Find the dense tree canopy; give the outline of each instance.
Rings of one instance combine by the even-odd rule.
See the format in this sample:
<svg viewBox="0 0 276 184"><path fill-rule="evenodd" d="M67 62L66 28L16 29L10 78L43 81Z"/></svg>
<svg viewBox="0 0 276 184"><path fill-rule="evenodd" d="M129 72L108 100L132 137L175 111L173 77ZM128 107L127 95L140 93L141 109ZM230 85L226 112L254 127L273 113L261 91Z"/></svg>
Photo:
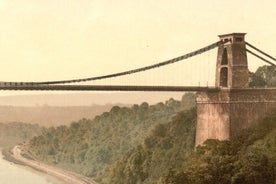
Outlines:
<svg viewBox="0 0 276 184"><path fill-rule="evenodd" d="M123 159L123 156L130 154L134 151L133 162L138 163L142 162L143 154L146 158L148 149L153 146L159 147L165 150L171 149L174 144L167 135L173 136L168 129L168 124L173 116L183 108L191 107L195 105L194 100L194 94L185 94L183 98L182 102L170 99L164 103L159 103L155 105L150 105L145 102L140 105L134 105L129 108L116 106L111 109L110 112L106 112L92 120L83 119L77 122L73 122L70 127L62 126L54 128L50 128L42 132L42 135L33 138L30 142L30 153L37 158L51 164L75 171L90 177L96 178L98 181L103 182L109 178L109 168L113 168L118 164L116 161ZM182 131L179 127L173 131ZM136 173L131 168L130 173ZM141 150L141 153L136 152L135 150ZM186 100L189 102L185 107ZM139 155L141 155L141 159L138 159ZM139 149L136 145L140 145ZM140 170L136 167L136 171ZM143 175L144 179L147 176ZM181 120L177 123L180 124Z"/></svg>
<svg viewBox="0 0 276 184"><path fill-rule="evenodd" d="M163 184L181 184L185 183L190 184L215 184L219 183L226 184L274 184L276 180L276 123L276 111L269 116L258 123L258 125L244 131L241 136L229 141L207 140L203 146L199 146L194 154L186 161L186 165L181 169L176 170L174 169L169 171L163 179Z"/></svg>
<svg viewBox="0 0 276 184"><path fill-rule="evenodd" d="M252 87L276 87L276 67L274 66L269 66L265 65L263 66L258 68L255 73L250 72L249 75L249 86Z"/></svg>

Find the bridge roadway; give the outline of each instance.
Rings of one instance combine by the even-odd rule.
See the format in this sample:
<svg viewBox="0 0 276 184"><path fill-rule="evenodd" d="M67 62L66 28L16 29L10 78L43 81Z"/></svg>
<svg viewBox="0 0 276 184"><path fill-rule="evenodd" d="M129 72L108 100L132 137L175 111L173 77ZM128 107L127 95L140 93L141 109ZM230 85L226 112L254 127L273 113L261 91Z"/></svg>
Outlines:
<svg viewBox="0 0 276 184"><path fill-rule="evenodd" d="M169 91L173 92L190 91L218 91L219 89L215 87L208 87L186 86L132 86L110 85L28 85L15 84L11 85L0 85L0 90L36 90L41 91L39 90L48 91Z"/></svg>

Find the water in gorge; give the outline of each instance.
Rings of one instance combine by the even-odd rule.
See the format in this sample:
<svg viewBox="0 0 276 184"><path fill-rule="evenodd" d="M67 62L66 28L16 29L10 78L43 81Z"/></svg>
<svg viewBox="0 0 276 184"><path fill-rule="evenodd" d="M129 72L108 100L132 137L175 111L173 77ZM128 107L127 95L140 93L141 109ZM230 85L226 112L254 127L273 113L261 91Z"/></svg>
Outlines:
<svg viewBox="0 0 276 184"><path fill-rule="evenodd" d="M63 184L63 183L51 177L29 168L24 166L18 165L8 161L4 160L2 155L0 151L0 184Z"/></svg>

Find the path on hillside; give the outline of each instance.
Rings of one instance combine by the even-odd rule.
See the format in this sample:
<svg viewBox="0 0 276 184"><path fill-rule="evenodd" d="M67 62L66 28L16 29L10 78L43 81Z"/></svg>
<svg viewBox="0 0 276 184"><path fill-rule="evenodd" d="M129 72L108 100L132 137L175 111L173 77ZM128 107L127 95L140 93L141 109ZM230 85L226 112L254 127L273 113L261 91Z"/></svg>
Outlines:
<svg viewBox="0 0 276 184"><path fill-rule="evenodd" d="M22 151L20 146L16 146L12 149L13 157L17 160L18 160L31 167L39 170L57 178L69 184L98 184L90 179L78 174L60 169L46 164L36 160L31 160L26 158L21 155Z"/></svg>

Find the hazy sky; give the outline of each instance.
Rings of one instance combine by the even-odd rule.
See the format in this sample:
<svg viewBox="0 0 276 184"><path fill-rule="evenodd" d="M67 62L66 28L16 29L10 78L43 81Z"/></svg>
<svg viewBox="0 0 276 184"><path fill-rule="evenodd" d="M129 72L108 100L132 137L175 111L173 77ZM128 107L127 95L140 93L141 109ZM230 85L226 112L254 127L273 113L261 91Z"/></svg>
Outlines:
<svg viewBox="0 0 276 184"><path fill-rule="evenodd" d="M247 41L275 56L276 52L276 26L275 21L276 13L275 9L276 5L276 0L192 0L65 0L0 0L0 64L0 81L37 81L92 77L93 76L117 72L152 64L184 54L198 48L205 46L218 40L216 35L235 32L245 32ZM203 68L196 73L193 66L178 67L180 72L183 68L183 76L190 77L185 72L189 72L198 75L206 68L214 67L216 50L213 55L202 56L199 60L207 60L195 66ZM263 62L256 62L253 58L248 62L252 71ZM153 73L154 77L159 76L164 80L162 74ZM147 78L137 78L142 84ZM0 95L6 93L0 91Z"/></svg>

